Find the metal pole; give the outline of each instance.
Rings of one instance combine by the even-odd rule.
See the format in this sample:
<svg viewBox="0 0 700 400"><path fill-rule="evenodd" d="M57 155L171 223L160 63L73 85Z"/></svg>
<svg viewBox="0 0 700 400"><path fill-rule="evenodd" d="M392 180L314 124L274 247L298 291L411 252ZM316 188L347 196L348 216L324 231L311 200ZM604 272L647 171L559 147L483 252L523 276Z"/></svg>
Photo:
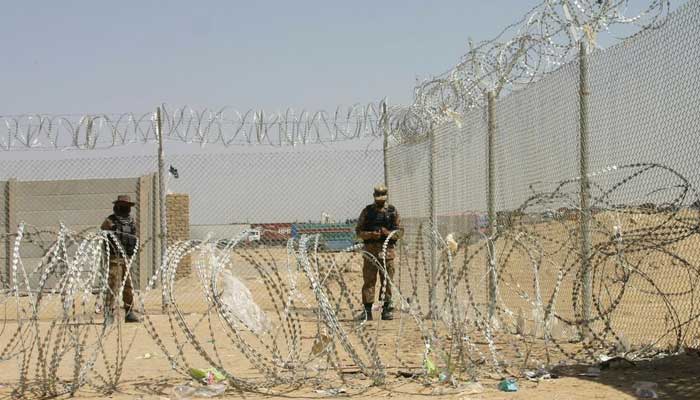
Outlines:
<svg viewBox="0 0 700 400"><path fill-rule="evenodd" d="M429 198L430 220L430 231L429 235L430 245L430 273L429 302L429 319L437 319L437 294L436 290L437 284L438 254L437 247L437 243L432 233L438 231L435 196L435 178L434 169L436 149L435 132L432 126L429 135Z"/></svg>
<svg viewBox="0 0 700 400"><path fill-rule="evenodd" d="M383 140L383 156L384 180L384 184L387 189L389 185L388 178L388 162L387 158L388 146L389 124L388 118L388 110L386 98L382 104L382 118Z"/></svg>
<svg viewBox="0 0 700 400"><path fill-rule="evenodd" d="M6 183L6 213L5 217L6 225L5 251L6 257L6 263L5 278L3 283L3 287L8 289L13 287L14 282L12 282L12 265L13 261L14 239L13 235L17 233L18 225L16 219L16 182L15 178L11 178Z"/></svg>
<svg viewBox="0 0 700 400"><path fill-rule="evenodd" d="M165 180L164 153L164 141L162 129L161 108L158 106L156 113L156 125L158 141L158 183L159 201L160 235L161 266L167 264L167 219L166 210L167 192ZM163 305L164 307L167 303L165 296L163 298Z"/></svg>
<svg viewBox="0 0 700 400"><path fill-rule="evenodd" d="M580 87L579 93L580 117L579 135L580 187L580 234L582 279L583 305L583 317L585 321L590 320L591 313L592 293L592 286L590 266L590 255L591 249L590 226L591 215L590 204L590 184L588 176L588 164L589 154L588 147L589 143L588 134L588 101L589 97L588 78L587 49L586 43L581 39L579 52L580 60L579 59L580 73L579 79ZM584 327L584 331L588 331L588 327Z"/></svg>
<svg viewBox="0 0 700 400"><path fill-rule="evenodd" d="M495 316L497 297L497 279L495 246L493 239L497 231L497 219L495 209L495 188L494 143L496 126L495 115L495 95L493 91L489 91L487 95L488 129L487 146L487 199L488 225L487 253L488 285L488 308L489 324Z"/></svg>

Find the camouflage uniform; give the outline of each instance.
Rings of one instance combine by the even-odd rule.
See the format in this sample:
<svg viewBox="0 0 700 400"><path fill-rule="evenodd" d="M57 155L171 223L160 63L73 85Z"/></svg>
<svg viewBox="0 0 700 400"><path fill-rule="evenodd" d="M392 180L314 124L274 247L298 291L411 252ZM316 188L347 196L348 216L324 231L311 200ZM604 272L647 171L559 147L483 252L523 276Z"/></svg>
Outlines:
<svg viewBox="0 0 700 400"><path fill-rule="evenodd" d="M109 243L110 258L108 276L108 283L109 289L106 296L105 303L105 318L111 318L116 309L114 299L123 281L124 285L122 295L124 308L127 312L126 317L127 322L138 322L139 318L135 314L132 309L133 305L133 289L131 275L124 282L124 278L128 273L124 256L131 258L134 254L137 242L137 233L135 224L131 216L120 216L116 214L116 207L115 214L110 215L102 224L101 229L111 231ZM130 202L129 196L119 196L118 200L114 202L115 207L121 204L130 207L135 204ZM121 248L121 251L118 246L116 240Z"/></svg>
<svg viewBox="0 0 700 400"><path fill-rule="evenodd" d="M384 306L382 315L383 319L391 319L391 305L392 295L391 286L385 283L385 276L377 263L383 263L383 246L389 232L400 230L400 218L395 206L384 203L381 207L376 202L365 207L359 217L356 229L357 236L363 240L365 251L373 256L365 255L363 262L363 275L362 300L365 307L365 316L371 320L371 307L375 297L377 273L380 279L380 300L384 294ZM394 260L396 256L395 245L399 235L395 234L388 243L385 256L386 264L386 269L389 279L394 279ZM375 199L385 201L387 189L379 184L375 189Z"/></svg>

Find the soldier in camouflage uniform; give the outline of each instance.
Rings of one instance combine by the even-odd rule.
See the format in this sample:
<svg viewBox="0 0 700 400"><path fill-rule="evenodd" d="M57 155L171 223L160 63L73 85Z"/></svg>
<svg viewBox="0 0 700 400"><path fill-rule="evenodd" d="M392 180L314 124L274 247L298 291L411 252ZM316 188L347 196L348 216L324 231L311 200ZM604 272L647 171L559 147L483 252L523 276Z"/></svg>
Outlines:
<svg viewBox="0 0 700 400"><path fill-rule="evenodd" d="M372 307L375 297L376 280L378 272L380 277L380 300L384 294L384 302L381 316L382 320L393 320L392 294L390 285L385 284L385 275L379 268L376 262L382 263L383 257L382 253L384 243L392 231L399 231L389 240L386 251L386 271L389 278L393 279L394 273L395 245L400 233L400 217L395 207L386 203L388 195L388 189L383 185L377 185L374 189L374 203L367 206L361 212L356 229L357 236L363 240L365 251L377 259L364 255L362 298L364 308L358 319L365 320L372 320Z"/></svg>
<svg viewBox="0 0 700 400"><path fill-rule="evenodd" d="M112 231L109 243L110 256L108 278L108 291L105 302L105 321L111 324L118 306L114 304L115 297L127 273L126 262L124 256L131 258L134 254L137 242L137 234L135 224L130 212L135 203L131 202L129 195L120 195L113 203L113 213L102 223L101 230ZM133 308L133 288L130 273L125 282L122 295L126 313L125 322L141 322L140 318ZM118 240L121 247L120 251L114 239Z"/></svg>

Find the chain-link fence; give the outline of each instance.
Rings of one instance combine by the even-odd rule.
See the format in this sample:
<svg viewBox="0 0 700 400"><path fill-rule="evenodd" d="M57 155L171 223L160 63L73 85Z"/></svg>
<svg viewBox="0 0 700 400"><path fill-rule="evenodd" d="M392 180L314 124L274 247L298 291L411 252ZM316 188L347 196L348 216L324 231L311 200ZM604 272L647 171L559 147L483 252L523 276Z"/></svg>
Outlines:
<svg viewBox="0 0 700 400"><path fill-rule="evenodd" d="M176 240L204 240L208 237L231 241L245 230L255 231L249 240L255 246L275 246L282 250L293 236L324 232L323 245L330 250L342 250L355 244L355 223L364 205L371 202L371 188L384 179L381 142L370 140L281 148L196 149L191 146L174 146L180 153L168 151L164 161L169 171L166 175L166 185L173 209L169 213L173 219L184 216L186 227L173 222L171 229L179 230ZM140 263L148 267L142 274L138 263L134 265L136 286L145 285L160 262L157 156L113 156L107 151L82 151L79 158L16 160L3 161L3 228L9 235L3 247L3 284L10 288L11 257L5 257L14 230L21 221L37 232L24 236L36 249L23 248L22 258L27 266L37 266L55 238L60 223L81 235L98 231L103 221L112 213L112 204L119 194L129 195L135 205L132 211L142 244ZM40 268L30 272L33 287L41 274ZM178 196L184 204L175 206Z"/></svg>
<svg viewBox="0 0 700 400"><path fill-rule="evenodd" d="M337 381L355 389L366 387L344 374L350 366L380 384L390 370L429 382L456 383L489 371L505 377L516 363L523 369L573 360L589 362L608 354L640 355L698 345L697 304L700 252L700 186L698 129L699 1L691 1L663 23L605 51L591 51L582 45L578 59L534 79L525 67L502 97L493 92L462 100L450 113L433 106L440 91L427 88L426 112L417 114L383 104L328 114L199 113L183 110L155 115L6 118L0 145L9 157L0 161L1 299L7 305L0 334L0 360L19 360L18 396L35 390L41 397L75 391L86 383L106 393L114 389L131 347L143 350L141 327L153 338L161 353L161 368L188 376L193 365L213 365L236 387L249 390L312 382L320 387ZM393 288L396 320L370 322L355 315L361 306L364 254L355 233L360 211L372 201L372 187L386 180L401 221L394 278L383 283ZM127 274L115 296L129 303L122 289L130 280L136 296L131 305L144 314L143 326L121 330L107 322L110 261L125 258ZM133 257L118 257L120 250L107 251L114 238L103 225L119 195L129 196L137 243ZM567 37L567 48L554 58L564 60L573 47ZM373 260L380 272L388 267L384 260ZM383 291L373 310L383 309ZM477 83L464 89L473 97Z"/></svg>
<svg viewBox="0 0 700 400"><path fill-rule="evenodd" d="M495 303L501 322L518 329L536 332L548 324L547 329L576 331L587 320L599 338L622 343L623 347L666 344L695 345L698 339L695 283L700 253L697 230L700 219L697 189L700 185L698 127L698 28L699 2L690 2L661 26L604 51L587 51L583 72L580 60L567 64L520 91L493 102L493 114L485 108L475 108L451 122L435 126L427 136L393 143L388 152L391 201L404 213L408 240L405 245L441 251L430 229L444 238L451 234L463 247L469 263L454 262L465 274L462 290L480 306L490 302L488 258L493 257L497 279ZM443 272L439 259L425 260L425 280L417 284L426 303L436 285L429 277ZM489 190L493 191L497 233L489 235ZM582 208L582 191L587 192L588 206ZM495 244L495 254L489 254L488 242ZM489 142L489 127L493 127L493 141ZM433 301L444 302L440 292ZM489 189L489 172L494 176Z"/></svg>

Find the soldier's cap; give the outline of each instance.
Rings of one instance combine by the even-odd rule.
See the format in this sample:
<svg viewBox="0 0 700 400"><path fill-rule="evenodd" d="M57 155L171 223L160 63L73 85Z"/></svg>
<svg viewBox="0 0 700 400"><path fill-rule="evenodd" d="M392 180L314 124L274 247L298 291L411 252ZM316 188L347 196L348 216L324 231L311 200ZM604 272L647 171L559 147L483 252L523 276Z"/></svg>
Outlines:
<svg viewBox="0 0 700 400"><path fill-rule="evenodd" d="M131 201L130 196L128 195L119 195L115 201L114 200L113 204L126 204L132 207L136 204L135 203Z"/></svg>
<svg viewBox="0 0 700 400"><path fill-rule="evenodd" d="M382 200L386 201L388 197L388 191L385 185L381 184L374 186L374 191L373 195L375 200Z"/></svg>

